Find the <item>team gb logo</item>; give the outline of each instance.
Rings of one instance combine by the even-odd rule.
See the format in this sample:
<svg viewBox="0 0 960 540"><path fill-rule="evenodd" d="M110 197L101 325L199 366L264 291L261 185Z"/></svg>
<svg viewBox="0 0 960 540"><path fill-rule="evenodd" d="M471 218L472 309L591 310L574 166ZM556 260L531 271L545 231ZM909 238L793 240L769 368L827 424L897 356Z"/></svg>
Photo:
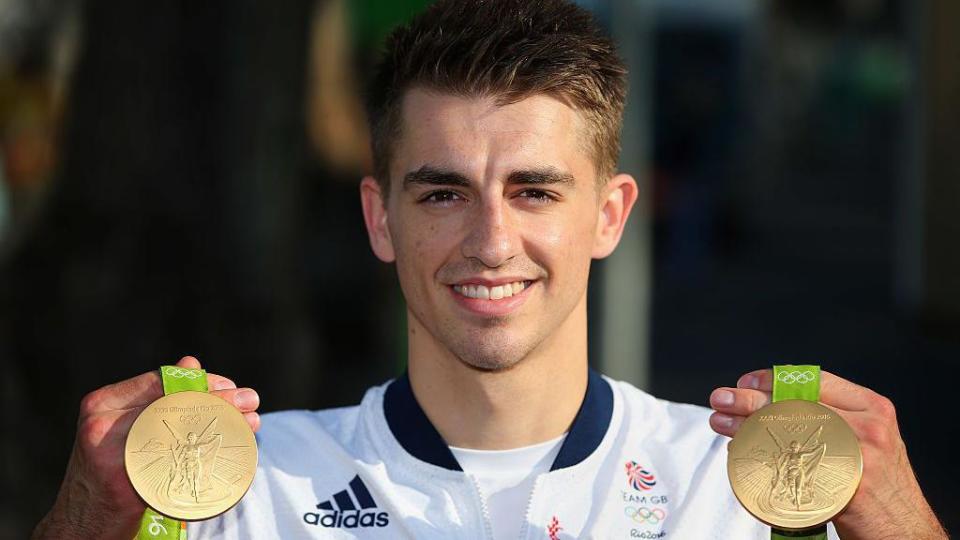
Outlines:
<svg viewBox="0 0 960 540"><path fill-rule="evenodd" d="M653 488L656 484L655 476L641 465L634 461L628 461L625 465L626 474L628 483L637 491L647 491Z"/></svg>

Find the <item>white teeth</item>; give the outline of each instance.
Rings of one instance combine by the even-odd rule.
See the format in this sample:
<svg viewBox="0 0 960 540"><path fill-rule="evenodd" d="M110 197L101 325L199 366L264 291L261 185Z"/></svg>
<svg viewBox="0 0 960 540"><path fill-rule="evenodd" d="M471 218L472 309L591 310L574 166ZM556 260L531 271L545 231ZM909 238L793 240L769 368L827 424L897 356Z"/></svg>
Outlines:
<svg viewBox="0 0 960 540"><path fill-rule="evenodd" d="M489 288L483 285L453 285L454 291L466 297L471 298L497 300L519 294L529 283L525 281L519 281Z"/></svg>

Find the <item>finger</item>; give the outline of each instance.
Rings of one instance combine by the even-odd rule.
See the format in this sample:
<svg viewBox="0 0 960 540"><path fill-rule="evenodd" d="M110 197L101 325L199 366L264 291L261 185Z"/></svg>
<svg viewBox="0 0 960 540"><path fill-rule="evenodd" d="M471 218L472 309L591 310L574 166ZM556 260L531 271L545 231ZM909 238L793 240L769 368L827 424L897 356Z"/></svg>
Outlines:
<svg viewBox="0 0 960 540"><path fill-rule="evenodd" d="M753 371L743 375L738 379L736 387L740 388L751 389L768 392L772 392L773 384L773 373L772 369L762 369Z"/></svg>
<svg viewBox="0 0 960 540"><path fill-rule="evenodd" d="M213 373L207 372L207 381L209 390L219 390L236 388L236 384L230 379ZM192 356L184 356L177 362L176 366L195 369L201 369L201 365L198 359Z"/></svg>
<svg viewBox="0 0 960 540"><path fill-rule="evenodd" d="M164 392L162 382L158 371L154 370L132 378L106 386L88 395L81 406L83 413L90 414L111 410L121 410L142 407L163 396ZM176 366L200 369L200 363L195 357L185 356L177 362Z"/></svg>
<svg viewBox="0 0 960 540"><path fill-rule="evenodd" d="M207 373L208 388L211 392L219 390L235 389L237 387L234 381L226 377L211 373Z"/></svg>
<svg viewBox="0 0 960 540"><path fill-rule="evenodd" d="M155 370L129 379L103 387L85 397L81 407L83 413L90 414L112 410L121 410L145 406L163 395L163 389L159 373Z"/></svg>
<svg viewBox="0 0 960 540"><path fill-rule="evenodd" d="M868 410L872 402L876 397L876 393L869 389L826 371L821 371L821 378L820 401L826 405L831 405L841 410L854 411L863 411Z"/></svg>
<svg viewBox="0 0 960 540"><path fill-rule="evenodd" d="M713 391L710 396L710 404L713 409L719 412L731 415L748 416L752 414L762 407L770 403L771 399L770 393L757 390L737 388L722 387Z"/></svg>
<svg viewBox="0 0 960 540"><path fill-rule="evenodd" d="M821 370L820 395L820 400L823 404L831 405L843 410L856 411L862 411L868 408L874 393L870 390L824 370ZM773 373L772 369L755 370L744 375L737 381L737 387L772 392L773 384Z"/></svg>
<svg viewBox="0 0 960 540"><path fill-rule="evenodd" d="M710 416L709 423L712 429L718 433L729 437L733 437L739 429L746 417L730 415L716 412Z"/></svg>
<svg viewBox="0 0 960 540"><path fill-rule="evenodd" d="M259 430L261 423L259 414L255 412L244 412L243 415L251 429L255 432Z"/></svg>
<svg viewBox="0 0 960 540"><path fill-rule="evenodd" d="M177 366L186 368L197 369L201 369L201 365L199 361L196 357L190 356L183 356L176 364Z"/></svg>
<svg viewBox="0 0 960 540"><path fill-rule="evenodd" d="M236 384L230 379L213 373L207 372L207 381L209 390L220 390L236 388ZM201 369L201 365L198 359L192 356L184 356L178 361L176 365L182 367L196 369Z"/></svg>
<svg viewBox="0 0 960 540"><path fill-rule="evenodd" d="M242 412L251 412L256 410L260 403L259 396L253 389L247 388L241 388L239 389L233 389L213 391L211 393L220 397L233 405Z"/></svg>

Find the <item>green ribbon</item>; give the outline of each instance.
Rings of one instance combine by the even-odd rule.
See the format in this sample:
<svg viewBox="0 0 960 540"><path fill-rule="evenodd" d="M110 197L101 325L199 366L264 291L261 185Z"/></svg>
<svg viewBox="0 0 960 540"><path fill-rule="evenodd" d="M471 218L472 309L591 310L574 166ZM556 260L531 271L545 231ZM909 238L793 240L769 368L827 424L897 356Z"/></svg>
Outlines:
<svg viewBox="0 0 960 540"><path fill-rule="evenodd" d="M139 531L135 540L187 540L187 532L185 523L165 516L155 511L151 508L147 507L141 520Z"/></svg>
<svg viewBox="0 0 960 540"><path fill-rule="evenodd" d="M772 402L796 399L817 402L820 394L820 367L815 365L775 365L773 369L773 383ZM788 531L771 528L771 540L827 540L827 527L824 525L815 529L799 531Z"/></svg>
<svg viewBox="0 0 960 540"><path fill-rule="evenodd" d="M206 370L200 369L184 368L176 366L161 366L160 371L163 384L164 394L168 395L184 391L194 391L207 393L208 389L206 374Z"/></svg>
<svg viewBox="0 0 960 540"><path fill-rule="evenodd" d="M772 401L777 402L787 400L796 399L816 402L819 401L820 387L820 367L815 365L781 365L773 367L773 392Z"/></svg>
<svg viewBox="0 0 960 540"><path fill-rule="evenodd" d="M139 531L134 540L187 540L187 534L186 523L163 515L149 507L147 507L141 520ZM180 366L161 366L160 371L165 395L186 391L208 392L207 378L205 370L179 367Z"/></svg>

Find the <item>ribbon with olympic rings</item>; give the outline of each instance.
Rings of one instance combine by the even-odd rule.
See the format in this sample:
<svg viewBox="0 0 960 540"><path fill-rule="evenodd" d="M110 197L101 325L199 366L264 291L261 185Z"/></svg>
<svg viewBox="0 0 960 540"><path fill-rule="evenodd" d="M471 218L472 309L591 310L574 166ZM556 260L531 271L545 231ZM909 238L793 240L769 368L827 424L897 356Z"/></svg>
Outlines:
<svg viewBox="0 0 960 540"><path fill-rule="evenodd" d="M795 370L793 371L780 371L777 375L777 381L786 384L794 384L798 383L803 384L811 382L816 378L813 372L809 370L801 371Z"/></svg>
<svg viewBox="0 0 960 540"><path fill-rule="evenodd" d="M656 507L652 508L627 506L624 510L627 517L639 523L644 523L652 525L656 524L665 519L666 513L663 509Z"/></svg>
<svg viewBox="0 0 960 540"><path fill-rule="evenodd" d="M772 393L772 401L777 402L790 399L798 399L812 401L819 401L820 385L820 367L816 365L774 365L773 370L774 379Z"/></svg>
<svg viewBox="0 0 960 540"><path fill-rule="evenodd" d="M135 540L187 540L186 523L161 514L148 506L142 516L139 530ZM165 395L186 391L208 392L208 388L206 371L202 369L193 369L170 365L164 365L159 368Z"/></svg>
<svg viewBox="0 0 960 540"><path fill-rule="evenodd" d="M163 366L163 374L172 377L181 378L196 379L205 376L204 370L191 369L178 367L179 366Z"/></svg>
<svg viewBox="0 0 960 540"><path fill-rule="evenodd" d="M796 400L819 401L820 389L820 367L816 365L774 365L773 370L774 376L772 394L772 401ZM806 531L800 536L792 532L783 531L776 528L771 528L771 540L795 540L799 539L810 540L827 540L826 525Z"/></svg>
<svg viewBox="0 0 960 540"><path fill-rule="evenodd" d="M177 366L166 365L161 367L161 375L163 384L164 394L170 394L187 390L206 392L208 391L206 372L202 369L197 369L185 368Z"/></svg>

